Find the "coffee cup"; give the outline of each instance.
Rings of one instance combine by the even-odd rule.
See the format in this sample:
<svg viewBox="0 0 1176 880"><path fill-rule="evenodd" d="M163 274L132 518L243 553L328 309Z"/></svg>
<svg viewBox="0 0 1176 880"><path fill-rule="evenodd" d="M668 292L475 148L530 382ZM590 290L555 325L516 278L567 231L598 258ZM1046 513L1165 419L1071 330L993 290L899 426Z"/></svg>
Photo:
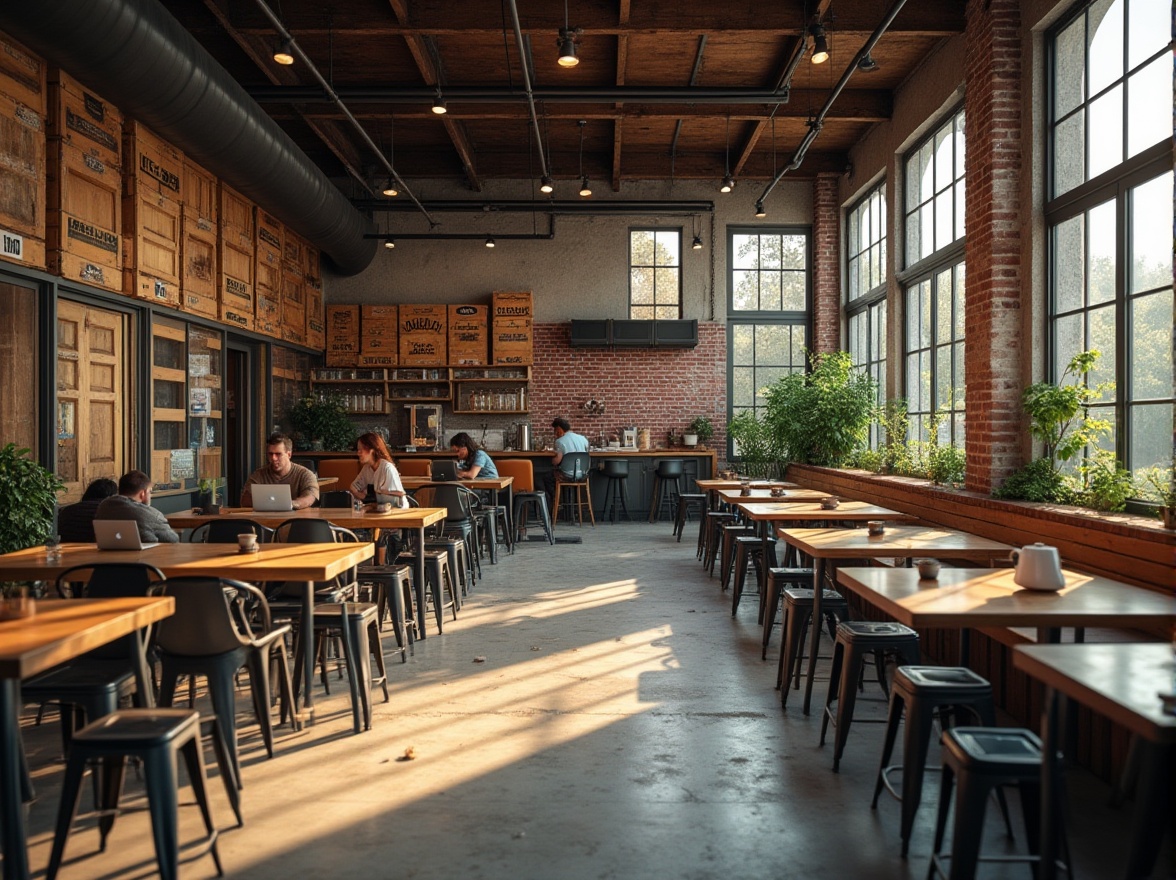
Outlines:
<svg viewBox="0 0 1176 880"><path fill-rule="evenodd" d="M257 534L251 533L240 533L237 537L239 547L242 552L254 552L257 548Z"/></svg>
<svg viewBox="0 0 1176 880"><path fill-rule="evenodd" d="M936 579L940 570L940 563L937 559L925 558L915 560L915 564L919 573L921 579Z"/></svg>
<svg viewBox="0 0 1176 880"><path fill-rule="evenodd" d="M870 536L879 536L884 534L885 528L885 521L877 520L867 522L867 531Z"/></svg>
<svg viewBox="0 0 1176 880"><path fill-rule="evenodd" d="M784 495L784 491L783 487L772 487L769 494L773 497L781 497Z"/></svg>
<svg viewBox="0 0 1176 880"><path fill-rule="evenodd" d="M831 510L836 509L839 505L839 499L835 496L830 496L822 499L821 498L820 505L822 509Z"/></svg>

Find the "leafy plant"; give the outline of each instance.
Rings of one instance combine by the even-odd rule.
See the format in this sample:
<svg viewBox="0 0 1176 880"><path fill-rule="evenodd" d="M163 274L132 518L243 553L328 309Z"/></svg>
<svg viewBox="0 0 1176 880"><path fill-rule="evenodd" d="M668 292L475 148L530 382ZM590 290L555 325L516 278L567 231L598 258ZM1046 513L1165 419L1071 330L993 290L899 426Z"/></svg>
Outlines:
<svg viewBox="0 0 1176 880"><path fill-rule="evenodd" d="M349 418L346 406L342 398L334 393L324 393L317 395L310 395L300 398L287 412L287 420L305 448L309 448L317 441L321 441L325 449L336 451L346 450L354 443L357 433Z"/></svg>
<svg viewBox="0 0 1176 880"><path fill-rule="evenodd" d="M1022 400L1023 406L1030 418L1031 435L1045 444L1045 458L1058 470L1058 463L1070 460L1111 431L1111 425L1107 420L1091 418L1087 415L1087 407L1114 389L1114 382L1101 383L1092 387L1087 384L1086 377L1096 366L1101 354L1097 349L1078 353L1068 363L1057 384L1046 382L1034 383L1024 390Z"/></svg>
<svg viewBox="0 0 1176 880"><path fill-rule="evenodd" d="M777 443L766 423L751 410L743 410L729 421L727 427L727 436L734 441L741 464L741 468L751 476L758 478L769 478L777 476L778 466L781 457Z"/></svg>
<svg viewBox="0 0 1176 880"><path fill-rule="evenodd" d="M935 483L946 485L954 485L962 483L965 479L966 461L965 451L953 445L936 445L931 447L929 455L928 477Z"/></svg>
<svg viewBox="0 0 1176 880"><path fill-rule="evenodd" d="M686 433L697 435L698 442L705 443L713 437L713 425L708 417L700 415L695 418L686 428Z"/></svg>
<svg viewBox="0 0 1176 880"><path fill-rule="evenodd" d="M1113 452L1101 448L1078 467L1084 485L1080 495L1080 503L1099 511L1118 512L1125 508L1127 500L1136 494L1136 489L1131 472L1122 467Z"/></svg>
<svg viewBox="0 0 1176 880"><path fill-rule="evenodd" d="M909 427L907 400L900 398L887 400L884 406L877 416L879 424L883 431L885 439L881 448L881 465L879 472L906 474L914 468L907 442Z"/></svg>
<svg viewBox="0 0 1176 880"><path fill-rule="evenodd" d="M1171 465L1166 467L1157 467L1149 468L1141 472L1140 479L1142 494L1145 499L1158 504L1163 508L1176 510L1176 458Z"/></svg>
<svg viewBox="0 0 1176 880"><path fill-rule="evenodd" d="M0 553L6 553L42 544L50 537L57 494L64 484L55 474L28 457L30 450L10 443L0 449Z"/></svg>
<svg viewBox="0 0 1176 880"><path fill-rule="evenodd" d="M1008 476L999 488L992 493L994 498L1008 500L1022 500L1035 502L1068 504L1074 501L1074 494L1067 481L1055 468L1049 459L1041 458L1031 462Z"/></svg>
<svg viewBox="0 0 1176 880"><path fill-rule="evenodd" d="M876 409L877 389L875 379L855 368L847 352L837 351L810 356L812 368L808 374L793 373L782 378L768 388L765 395L767 401L765 421L789 460L832 467L843 464L854 450L866 444L870 422Z"/></svg>

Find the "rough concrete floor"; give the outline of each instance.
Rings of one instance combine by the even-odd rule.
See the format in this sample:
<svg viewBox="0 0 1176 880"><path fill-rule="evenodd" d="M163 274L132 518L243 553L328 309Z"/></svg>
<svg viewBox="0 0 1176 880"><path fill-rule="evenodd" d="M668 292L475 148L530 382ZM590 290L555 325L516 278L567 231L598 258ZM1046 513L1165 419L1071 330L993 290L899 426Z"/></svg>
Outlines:
<svg viewBox="0 0 1176 880"><path fill-rule="evenodd" d="M438 637L434 623L407 665L390 656L392 700L376 704L373 730L353 736L344 682L316 696L319 721L298 734L281 727L273 760L266 759L244 689L239 695L246 826L236 829L218 779L211 786L221 828L220 851L228 876L255 878L678 878L790 877L923 878L927 869L939 775L930 774L908 861L899 858L899 804L885 796L875 812L869 806L881 745L882 725L854 723L840 774L831 773L831 747L817 748L821 716L800 714L798 700L782 713L774 686L778 642L761 662L754 590L732 619L729 599L695 562L693 536L675 544L668 524L560 528L583 537L582 545L526 544L486 572L457 619ZM1105 787L1080 771L1070 772L1070 834L1081 877L1118 876L1128 810L1108 811ZM145 811L119 817L106 852L99 854L94 819L80 819L70 839L61 878L131 878L154 873L152 841ZM31 860L37 873L47 864L61 771L55 723L34 730L30 710L25 729L39 797L30 810ZM987 851L1023 851L1023 835L1010 847L991 808L985 838ZM181 839L194 842L203 832L197 809L181 807ZM215 877L211 859L203 857L181 866L184 878ZM986 867L981 877L1030 877L1026 866ZM859 701L859 718L885 716L882 702ZM1167 876L1172 861L1166 849L1155 876ZM128 797L143 791L132 776ZM411 746L416 760L399 760Z"/></svg>

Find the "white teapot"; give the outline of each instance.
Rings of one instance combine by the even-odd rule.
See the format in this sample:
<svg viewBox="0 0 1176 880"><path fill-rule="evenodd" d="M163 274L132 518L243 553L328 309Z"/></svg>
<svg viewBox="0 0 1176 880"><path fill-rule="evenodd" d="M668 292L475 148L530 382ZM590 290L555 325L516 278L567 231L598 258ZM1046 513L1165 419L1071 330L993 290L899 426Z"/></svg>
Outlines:
<svg viewBox="0 0 1176 880"><path fill-rule="evenodd" d="M1046 591L1054 591L1061 590L1065 584L1061 569L1059 553L1056 547L1048 546L1039 542L1012 551L1010 557L1015 566L1014 582L1027 589Z"/></svg>

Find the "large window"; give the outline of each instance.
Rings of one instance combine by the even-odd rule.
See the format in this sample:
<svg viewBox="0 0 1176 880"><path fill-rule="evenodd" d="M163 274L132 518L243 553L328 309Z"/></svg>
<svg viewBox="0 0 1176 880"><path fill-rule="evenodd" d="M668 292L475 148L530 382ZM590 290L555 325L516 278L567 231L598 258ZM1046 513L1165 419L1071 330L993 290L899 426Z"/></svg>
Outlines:
<svg viewBox="0 0 1176 880"><path fill-rule="evenodd" d="M965 165L964 114L961 108L907 155L904 163L905 183L904 214L905 251L904 294L904 383L912 438L929 439L929 426L934 415L940 417L938 442L964 446L964 396L963 315L965 267L964 262L964 169Z"/></svg>
<svg viewBox="0 0 1176 880"><path fill-rule="evenodd" d="M886 393L886 256L887 236L886 213L886 191L884 181L874 188L849 210L846 227L846 318L849 352L854 365L864 370L876 380L880 404L884 402ZM881 441L878 423L874 422L871 427L870 446L875 449Z"/></svg>
<svg viewBox="0 0 1176 880"><path fill-rule="evenodd" d="M677 319L681 317L681 229L635 229L630 231L630 297L629 318L634 319Z"/></svg>
<svg viewBox="0 0 1176 880"><path fill-rule="evenodd" d="M732 416L748 410L758 413L764 404L763 391L785 374L805 371L810 317L811 262L809 229L792 228L730 228L728 238L728 263L730 267L728 311L729 403Z"/></svg>
<svg viewBox="0 0 1176 880"><path fill-rule="evenodd" d="M1171 461L1174 402L1172 344L1172 178L1170 145L1173 96L1168 38L1171 7L1168 0L1098 0L1083 4L1051 34L1051 87L1049 91L1050 150L1047 216L1050 281L1048 320L1049 376L1056 381L1075 352L1097 348L1103 355L1087 382L1114 381L1116 390L1104 396L1094 414L1112 421L1114 433L1105 443L1130 470L1137 471Z"/></svg>

